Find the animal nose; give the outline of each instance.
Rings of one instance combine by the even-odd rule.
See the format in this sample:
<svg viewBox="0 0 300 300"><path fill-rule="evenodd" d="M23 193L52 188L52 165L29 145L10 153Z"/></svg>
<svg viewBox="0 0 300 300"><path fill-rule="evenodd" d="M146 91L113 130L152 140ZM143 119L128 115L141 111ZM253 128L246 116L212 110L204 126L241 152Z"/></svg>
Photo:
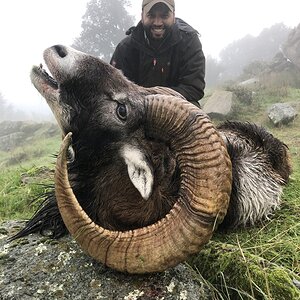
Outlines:
<svg viewBox="0 0 300 300"><path fill-rule="evenodd" d="M53 46L53 47L57 53L61 58L65 58L63 57L67 56L67 50L64 46L60 45L57 45Z"/></svg>

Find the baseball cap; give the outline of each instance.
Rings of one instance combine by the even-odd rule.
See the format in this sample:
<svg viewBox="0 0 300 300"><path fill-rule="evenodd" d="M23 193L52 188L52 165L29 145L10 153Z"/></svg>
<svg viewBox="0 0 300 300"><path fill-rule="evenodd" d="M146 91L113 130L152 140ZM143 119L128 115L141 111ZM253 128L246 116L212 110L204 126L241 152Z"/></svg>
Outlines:
<svg viewBox="0 0 300 300"><path fill-rule="evenodd" d="M175 8L175 4L174 0L167 0L163 1L157 0L143 0L142 4L142 8L146 14L150 11L153 6L158 3L165 3L163 4L167 5L171 12L174 12Z"/></svg>

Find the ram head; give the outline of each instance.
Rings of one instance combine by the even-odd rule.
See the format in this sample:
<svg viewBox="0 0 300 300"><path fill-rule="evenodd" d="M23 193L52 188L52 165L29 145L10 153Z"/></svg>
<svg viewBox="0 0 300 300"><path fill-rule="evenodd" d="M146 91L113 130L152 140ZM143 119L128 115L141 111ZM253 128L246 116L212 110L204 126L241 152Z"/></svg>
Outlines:
<svg viewBox="0 0 300 300"><path fill-rule="evenodd" d="M64 46L56 45L45 50L44 59L51 75L46 72L41 65L33 67L31 74L32 83L48 103L62 131L63 141L57 159L55 175L55 192L47 196L44 203L18 236L39 230L44 231L50 229L54 237L60 237L67 229L86 253L108 266L120 271L132 273L142 273L162 271L183 261L190 255L199 251L209 240L220 223L235 227L255 222L267 216L279 204L282 187L287 181L290 169L286 146L265 131L249 124L225 123L218 130L203 111L191 104L174 91L165 87L143 88L127 80L120 71L97 58ZM275 190L258 208L258 214L252 213L257 203L244 196L252 182L248 177L255 177L259 185L251 189L261 198L259 187L260 178L256 178L262 171L267 173L263 182L271 190ZM245 213L245 200L249 208Z"/></svg>

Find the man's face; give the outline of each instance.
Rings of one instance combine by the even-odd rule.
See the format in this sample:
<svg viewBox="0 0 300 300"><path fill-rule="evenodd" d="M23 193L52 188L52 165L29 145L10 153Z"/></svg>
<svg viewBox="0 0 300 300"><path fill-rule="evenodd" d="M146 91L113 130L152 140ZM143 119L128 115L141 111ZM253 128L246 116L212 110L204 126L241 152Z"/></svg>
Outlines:
<svg viewBox="0 0 300 300"><path fill-rule="evenodd" d="M156 3L146 15L143 9L142 16L142 22L145 30L148 36L156 40L163 39L165 36L170 30L175 21L175 17L173 12L171 12L167 6L163 3Z"/></svg>

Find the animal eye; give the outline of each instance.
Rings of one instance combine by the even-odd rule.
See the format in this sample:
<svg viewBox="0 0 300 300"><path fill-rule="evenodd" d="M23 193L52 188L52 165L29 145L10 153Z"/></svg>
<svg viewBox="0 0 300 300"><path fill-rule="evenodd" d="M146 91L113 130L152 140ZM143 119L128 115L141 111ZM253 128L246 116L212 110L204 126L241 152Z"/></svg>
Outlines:
<svg viewBox="0 0 300 300"><path fill-rule="evenodd" d="M125 121L127 118L127 109L125 105L123 104L118 104L116 111L117 112L117 116L123 121Z"/></svg>

